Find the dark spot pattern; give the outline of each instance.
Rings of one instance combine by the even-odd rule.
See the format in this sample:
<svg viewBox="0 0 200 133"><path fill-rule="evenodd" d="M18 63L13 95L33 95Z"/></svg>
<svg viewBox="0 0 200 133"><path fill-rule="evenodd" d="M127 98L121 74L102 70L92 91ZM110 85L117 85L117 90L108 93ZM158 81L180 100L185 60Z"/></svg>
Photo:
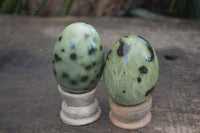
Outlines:
<svg viewBox="0 0 200 133"><path fill-rule="evenodd" d="M88 39L89 38L89 34L85 34L85 39Z"/></svg>
<svg viewBox="0 0 200 133"><path fill-rule="evenodd" d="M153 61L154 59L154 53L152 48L149 42L142 37L141 36L137 36L139 37L144 41L147 46L149 51L151 55L151 57L150 58L146 58L146 61Z"/></svg>
<svg viewBox="0 0 200 133"><path fill-rule="evenodd" d="M65 49L60 50L63 52L65 52Z"/></svg>
<svg viewBox="0 0 200 133"><path fill-rule="evenodd" d="M119 41L120 45L118 49L117 50L117 54L119 57L126 56L129 52L131 47L125 43L121 38Z"/></svg>
<svg viewBox="0 0 200 133"><path fill-rule="evenodd" d="M77 81L76 83L76 80L71 80L71 84L74 85L76 85Z"/></svg>
<svg viewBox="0 0 200 133"><path fill-rule="evenodd" d="M87 65L85 68L86 70L90 70L91 69L91 65Z"/></svg>
<svg viewBox="0 0 200 133"><path fill-rule="evenodd" d="M137 79L138 84L139 83L141 82L141 78L139 76Z"/></svg>
<svg viewBox="0 0 200 133"><path fill-rule="evenodd" d="M58 40L59 41L63 40L62 39L62 36L60 36Z"/></svg>
<svg viewBox="0 0 200 133"><path fill-rule="evenodd" d="M121 92L126 93L126 91L124 90Z"/></svg>
<svg viewBox="0 0 200 133"><path fill-rule="evenodd" d="M63 72L62 75L63 78L68 78L69 77L67 73Z"/></svg>
<svg viewBox="0 0 200 133"><path fill-rule="evenodd" d="M91 65L95 66L96 64L96 62L92 62L94 63Z"/></svg>
<svg viewBox="0 0 200 133"><path fill-rule="evenodd" d="M151 88L151 89L146 92L145 96L148 96L154 89L154 87Z"/></svg>
<svg viewBox="0 0 200 133"><path fill-rule="evenodd" d="M96 54L94 53L98 50L95 48L91 48L88 52L89 57L90 56L94 54Z"/></svg>
<svg viewBox="0 0 200 133"><path fill-rule="evenodd" d="M70 56L71 59L74 60L76 59L76 54L74 53L73 52Z"/></svg>
<svg viewBox="0 0 200 133"><path fill-rule="evenodd" d="M61 58L56 54L54 55L55 61L61 61Z"/></svg>
<svg viewBox="0 0 200 133"><path fill-rule="evenodd" d="M55 61L55 60L53 60L52 62L54 65Z"/></svg>
<svg viewBox="0 0 200 133"><path fill-rule="evenodd" d="M84 82L88 80L88 76L82 76L81 79L82 82Z"/></svg>
<svg viewBox="0 0 200 133"><path fill-rule="evenodd" d="M145 66L141 66L139 69L140 73L146 74L147 72L148 74L148 70Z"/></svg>

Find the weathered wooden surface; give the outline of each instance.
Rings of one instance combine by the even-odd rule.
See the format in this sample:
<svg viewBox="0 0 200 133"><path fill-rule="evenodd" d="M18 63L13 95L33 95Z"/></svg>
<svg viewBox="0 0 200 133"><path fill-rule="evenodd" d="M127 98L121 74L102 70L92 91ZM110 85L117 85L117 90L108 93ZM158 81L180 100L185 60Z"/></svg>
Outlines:
<svg viewBox="0 0 200 133"><path fill-rule="evenodd" d="M0 132L13 133L27 133L31 132L44 133L74 133L76 132L89 133L93 132L98 133L105 133L109 132L118 133L129 133L158 133L199 133L200 131L200 21L170 20L152 20L111 18L75 18L71 17L65 18L30 18L22 17L0 16ZM100 119L94 123L90 124L86 126L76 127L65 125L60 119L59 114L62 99L57 89L57 85L52 71L51 58L56 38L66 25L76 21L83 21L91 24L96 27L102 38L105 52L106 54L116 40L125 35L130 34L137 34L142 36L148 40L157 52L160 67L159 80L157 85L152 95L153 99L152 114L152 119L149 125L144 128L136 130L126 130L120 129L112 125L108 118L109 107L108 104L108 97L102 79L99 83L99 88L97 96L102 110L102 115Z"/></svg>

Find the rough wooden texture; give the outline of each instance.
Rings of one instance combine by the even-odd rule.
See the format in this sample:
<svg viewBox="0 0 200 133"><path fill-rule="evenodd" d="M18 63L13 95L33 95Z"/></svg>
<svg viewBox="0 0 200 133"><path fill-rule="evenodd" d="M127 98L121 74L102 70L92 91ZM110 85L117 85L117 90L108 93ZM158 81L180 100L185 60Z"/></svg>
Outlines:
<svg viewBox="0 0 200 133"><path fill-rule="evenodd" d="M73 133L77 132L88 133L92 132L99 133L113 132L114 133L160 133L199 133L200 131L200 39L200 22L198 21L169 19L171 20L152 20L113 18L75 18L71 17L63 18L35 18L4 16L0 16L0 108L0 132L28 133L30 132L47 133ZM75 127L64 124L60 119L59 115L62 99L57 89L57 84L53 74L51 57L56 39L65 26L76 21L83 21L91 24L96 27L102 37L105 54L110 49L116 40L125 35L130 34L137 34L142 36L150 42L157 52L160 68L159 79L158 83L153 92L152 119L150 123L142 129L129 131L118 128L112 125L108 117L109 110L108 101L108 97L102 79L99 83L97 95L102 111L102 117L94 123L85 126Z"/></svg>

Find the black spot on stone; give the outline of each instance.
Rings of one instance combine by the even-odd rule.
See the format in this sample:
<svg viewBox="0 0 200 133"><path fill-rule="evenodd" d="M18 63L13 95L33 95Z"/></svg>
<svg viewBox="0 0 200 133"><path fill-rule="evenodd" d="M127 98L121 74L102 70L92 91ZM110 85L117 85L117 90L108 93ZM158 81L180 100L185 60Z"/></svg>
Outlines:
<svg viewBox="0 0 200 133"><path fill-rule="evenodd" d="M123 73L124 74L126 74L125 70Z"/></svg>
<svg viewBox="0 0 200 133"><path fill-rule="evenodd" d="M55 61L61 61L61 58L56 54L54 55Z"/></svg>
<svg viewBox="0 0 200 133"><path fill-rule="evenodd" d="M154 89L154 87L151 88L151 89L146 92L145 96L148 96Z"/></svg>
<svg viewBox="0 0 200 133"><path fill-rule="evenodd" d="M95 66L96 64L96 62L92 62L94 63L91 65Z"/></svg>
<svg viewBox="0 0 200 133"><path fill-rule="evenodd" d="M62 75L63 78L68 78L69 77L67 73L63 72Z"/></svg>
<svg viewBox="0 0 200 133"><path fill-rule="evenodd" d="M100 47L100 50L102 50L102 44Z"/></svg>
<svg viewBox="0 0 200 133"><path fill-rule="evenodd" d="M149 42L142 37L141 36L137 36L139 37L145 41L146 43L144 44L146 44L151 55L150 59L146 61L153 61L154 59L154 53L152 48Z"/></svg>
<svg viewBox="0 0 200 133"><path fill-rule="evenodd" d="M148 70L145 66L141 66L139 69L140 73L146 74L147 72L148 74Z"/></svg>
<svg viewBox="0 0 200 133"><path fill-rule="evenodd" d="M55 68L53 68L53 72L56 77L57 74Z"/></svg>
<svg viewBox="0 0 200 133"><path fill-rule="evenodd" d="M55 60L53 60L52 62L54 65L55 61Z"/></svg>
<svg viewBox="0 0 200 133"><path fill-rule="evenodd" d="M70 56L71 59L74 60L76 59L76 54L74 53L73 52Z"/></svg>
<svg viewBox="0 0 200 133"><path fill-rule="evenodd" d="M76 80L71 80L71 84L74 85L76 85L77 81L76 83Z"/></svg>
<svg viewBox="0 0 200 133"><path fill-rule="evenodd" d="M126 91L124 90L121 92L126 93Z"/></svg>
<svg viewBox="0 0 200 133"><path fill-rule="evenodd" d="M164 55L164 58L167 60L176 60L178 57L179 56L173 55Z"/></svg>
<svg viewBox="0 0 200 133"><path fill-rule="evenodd" d="M91 48L88 52L89 57L90 56L94 54L97 50L96 48Z"/></svg>
<svg viewBox="0 0 200 133"><path fill-rule="evenodd" d="M60 50L63 52L65 52L65 49Z"/></svg>
<svg viewBox="0 0 200 133"><path fill-rule="evenodd" d="M89 34L85 34L85 39L88 39L89 38Z"/></svg>
<svg viewBox="0 0 200 133"><path fill-rule="evenodd" d="M84 82L88 80L88 76L82 76L81 79L82 82Z"/></svg>
<svg viewBox="0 0 200 133"><path fill-rule="evenodd" d="M138 84L139 83L141 82L141 78L139 76L137 79Z"/></svg>
<svg viewBox="0 0 200 133"><path fill-rule="evenodd" d="M119 40L120 45L118 49L117 50L117 54L119 57L126 56L128 54L131 47L125 43L124 43L122 39Z"/></svg>
<svg viewBox="0 0 200 133"><path fill-rule="evenodd" d="M62 36L60 36L58 40L59 41L63 40L62 39Z"/></svg>
<svg viewBox="0 0 200 133"><path fill-rule="evenodd" d="M86 70L90 70L91 69L91 65L87 65L85 68Z"/></svg>

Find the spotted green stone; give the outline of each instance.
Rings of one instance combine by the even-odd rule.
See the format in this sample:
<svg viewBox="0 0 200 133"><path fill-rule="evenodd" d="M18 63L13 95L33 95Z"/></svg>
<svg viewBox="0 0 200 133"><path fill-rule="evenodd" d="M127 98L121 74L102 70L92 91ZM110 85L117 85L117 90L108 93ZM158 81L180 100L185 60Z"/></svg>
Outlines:
<svg viewBox="0 0 200 133"><path fill-rule="evenodd" d="M53 54L53 66L55 77L58 83L62 86L65 91L73 93L84 93L89 91L92 89L94 89L97 83L101 76L103 67L104 60L104 56L102 48L101 39L95 28L88 24L87 24L79 22L78 23L74 23L65 28L58 38L56 42Z"/></svg>
<svg viewBox="0 0 200 133"><path fill-rule="evenodd" d="M127 106L137 105L145 101L149 95L156 83L158 79L158 62L157 57L155 52L149 43L144 39L138 36L132 35L121 38L114 45L107 56L106 63L104 69L104 79L105 85L110 96L116 103Z"/></svg>

